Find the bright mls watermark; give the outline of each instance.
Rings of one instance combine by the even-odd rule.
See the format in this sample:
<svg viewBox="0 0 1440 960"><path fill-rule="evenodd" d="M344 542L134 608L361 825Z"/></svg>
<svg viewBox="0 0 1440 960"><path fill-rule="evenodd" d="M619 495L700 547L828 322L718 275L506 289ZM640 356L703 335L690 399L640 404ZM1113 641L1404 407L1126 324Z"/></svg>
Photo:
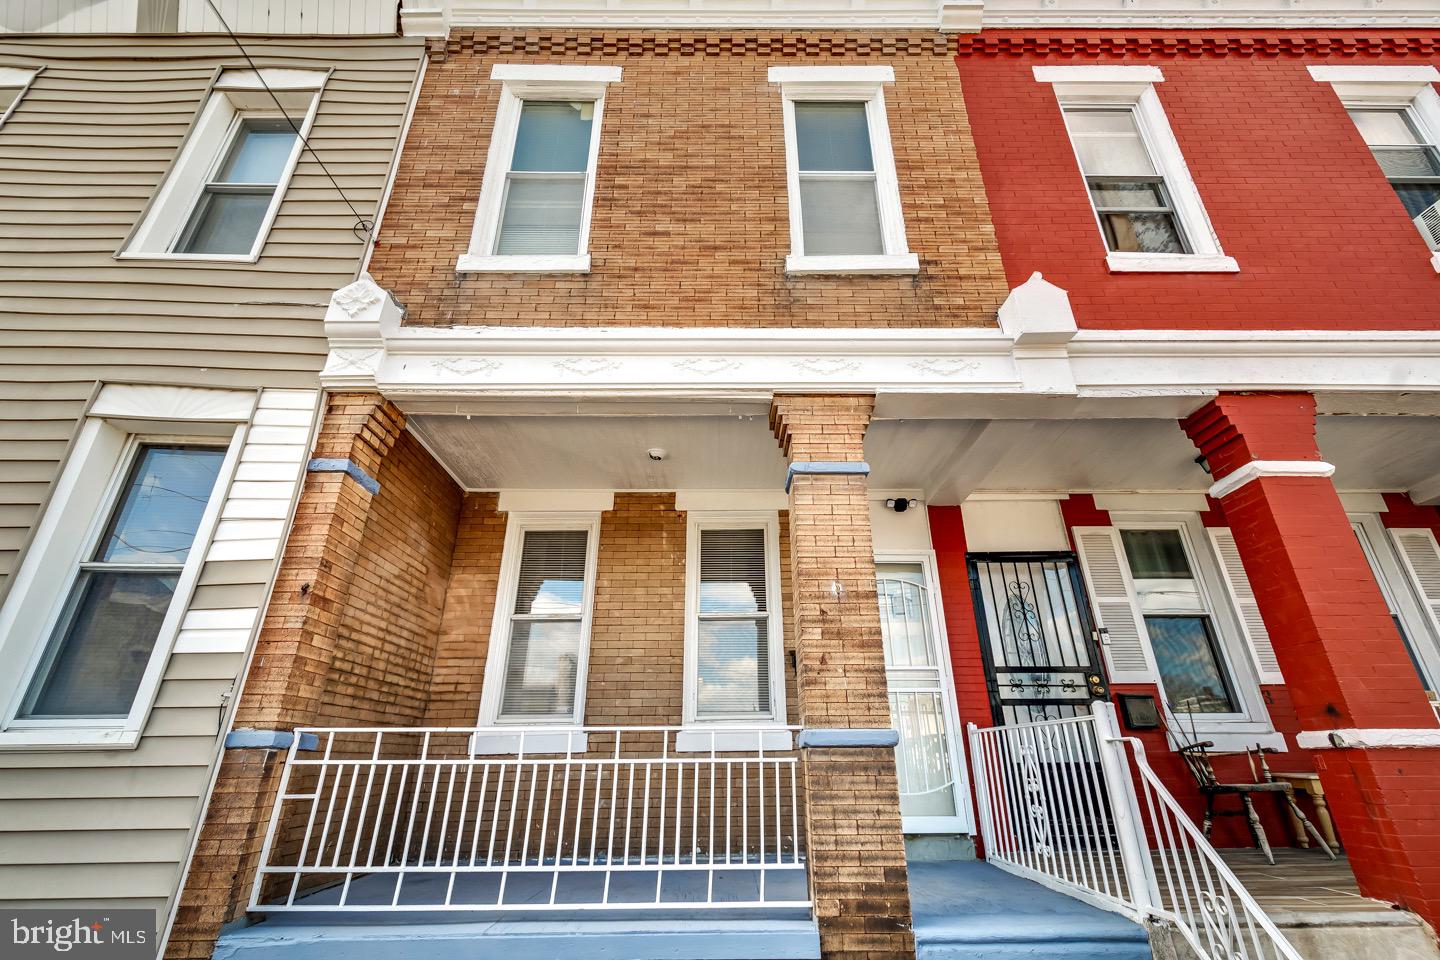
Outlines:
<svg viewBox="0 0 1440 960"><path fill-rule="evenodd" d="M104 910L46 909L0 909L0 956L7 960L35 960L62 957L66 960L154 960L156 953L156 915L154 910L126 909Z"/></svg>

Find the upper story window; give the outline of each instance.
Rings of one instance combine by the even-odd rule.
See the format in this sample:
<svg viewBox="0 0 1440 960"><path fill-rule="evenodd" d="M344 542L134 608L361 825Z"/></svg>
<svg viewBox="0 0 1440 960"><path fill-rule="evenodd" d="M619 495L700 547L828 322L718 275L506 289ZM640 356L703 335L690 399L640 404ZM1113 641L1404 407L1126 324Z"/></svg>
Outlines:
<svg viewBox="0 0 1440 960"><path fill-rule="evenodd" d="M1408 214L1432 251L1431 265L1440 272L1440 97L1433 86L1440 81L1440 68L1429 65L1384 66L1347 64L1310 66L1308 70L1313 79L1331 85Z"/></svg>
<svg viewBox="0 0 1440 960"><path fill-rule="evenodd" d="M1063 117L1107 252L1107 265L1112 272L1234 272L1239 269L1234 259L1224 255L1154 88L1164 77L1159 69L1147 66L1088 66L1034 67L1036 80L1052 84L1060 101Z"/></svg>
<svg viewBox="0 0 1440 960"><path fill-rule="evenodd" d="M312 124L325 74L317 71L268 69L261 71L227 71L220 76L164 183L120 256L251 262L257 259L303 148L303 139Z"/></svg>
<svg viewBox="0 0 1440 960"><path fill-rule="evenodd" d="M481 724L579 724L583 715L583 697L589 641L599 523L597 514L573 515L536 515L510 514L481 709Z"/></svg>
<svg viewBox="0 0 1440 960"><path fill-rule="evenodd" d="M606 85L620 80L621 68L578 66L494 66L491 78L503 82L469 251L458 260L459 271L584 272L589 270L588 238Z"/></svg>
<svg viewBox="0 0 1440 960"><path fill-rule="evenodd" d="M1432 250L1440 251L1440 149L1435 135L1425 129L1414 107L1369 107L1351 107L1349 112L1363 138L1410 216Z"/></svg>
<svg viewBox="0 0 1440 960"><path fill-rule="evenodd" d="M0 125L10 117L39 71L26 68L0 67Z"/></svg>
<svg viewBox="0 0 1440 960"><path fill-rule="evenodd" d="M784 118L792 252L786 260L787 272L918 273L918 257L908 251L883 96L883 85L895 81L892 67L776 67L769 70L769 81L781 84Z"/></svg>

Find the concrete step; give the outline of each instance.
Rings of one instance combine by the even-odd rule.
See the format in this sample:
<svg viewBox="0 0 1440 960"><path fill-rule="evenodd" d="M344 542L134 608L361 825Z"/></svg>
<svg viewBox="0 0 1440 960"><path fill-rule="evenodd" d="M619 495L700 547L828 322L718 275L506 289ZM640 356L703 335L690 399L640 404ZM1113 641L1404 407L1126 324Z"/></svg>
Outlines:
<svg viewBox="0 0 1440 960"><path fill-rule="evenodd" d="M1440 960L1440 952L1433 930L1414 914L1396 909L1387 911L1330 911L1274 912L1270 918L1305 960ZM1157 928L1152 943L1155 960L1195 960L1196 954L1174 929Z"/></svg>
<svg viewBox="0 0 1440 960"><path fill-rule="evenodd" d="M963 861L910 863L909 870L918 960L1152 960L1148 934L1142 926L1118 915L1104 911L983 862Z"/></svg>

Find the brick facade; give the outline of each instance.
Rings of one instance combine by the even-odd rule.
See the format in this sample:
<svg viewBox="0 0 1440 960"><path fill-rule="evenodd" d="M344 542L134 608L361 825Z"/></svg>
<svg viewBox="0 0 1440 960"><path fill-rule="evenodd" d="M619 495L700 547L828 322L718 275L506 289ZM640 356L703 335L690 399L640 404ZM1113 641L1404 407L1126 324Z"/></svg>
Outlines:
<svg viewBox="0 0 1440 960"><path fill-rule="evenodd" d="M806 728L885 728L892 727L881 638L867 478L861 473L837 475L795 474L790 488L791 555L800 714ZM812 894L826 957L913 957L909 894L894 755L887 747L808 749L804 760ZM776 396L770 422L791 462L863 461L863 439L875 403L872 396Z"/></svg>
<svg viewBox="0 0 1440 960"><path fill-rule="evenodd" d="M1436 64L1440 32L1406 29L1404 37L1185 31L989 31L960 41L957 65L1009 283L1020 284L1036 270L1067 292L1081 328L1222 329L1434 329L1437 280L1427 248L1330 85L1313 80L1306 67L1323 64L1424 66ZM1164 72L1155 90L1225 253L1239 261L1239 274L1110 273L1106 252L1052 85L1035 81L1034 66L1148 65ZM1365 277L1365 283L1338 283L1336 277Z"/></svg>
<svg viewBox="0 0 1440 960"><path fill-rule="evenodd" d="M406 323L419 325L820 327L869 326L923 327L990 326L1006 291L948 41L937 35L866 34L798 37L763 33L684 35L637 31L630 33L454 34L433 52L369 272L407 307ZM624 76L606 92L589 245L590 273L553 275L455 274L456 261L469 245L501 83L489 78L494 64L545 63L618 65ZM892 64L897 79L884 90L909 246L921 258L919 276L786 277L783 261L790 248L780 93L765 76L772 65Z"/></svg>
<svg viewBox="0 0 1440 960"><path fill-rule="evenodd" d="M1254 479L1221 499L1303 730L1436 728L1436 721L1333 485L1327 478L1271 476ZM1433 923L1440 921L1440 830L1433 811L1440 796L1440 749L1408 749L1317 749L1313 757L1362 891L1415 911ZM1182 422L1219 479L1251 460L1320 460L1315 443L1315 400L1306 394L1221 395Z"/></svg>

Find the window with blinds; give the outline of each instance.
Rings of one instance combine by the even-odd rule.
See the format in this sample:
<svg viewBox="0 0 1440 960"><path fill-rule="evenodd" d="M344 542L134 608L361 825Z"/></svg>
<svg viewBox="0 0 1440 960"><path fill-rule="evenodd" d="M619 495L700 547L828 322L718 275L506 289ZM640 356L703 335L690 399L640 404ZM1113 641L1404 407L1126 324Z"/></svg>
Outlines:
<svg viewBox="0 0 1440 960"><path fill-rule="evenodd" d="M523 531L502 681L498 719L507 723L574 719L583 637L588 552L590 536L589 530L546 530Z"/></svg>
<svg viewBox="0 0 1440 960"><path fill-rule="evenodd" d="M586 180L589 171L595 102L525 100L521 108L494 253L501 255L523 255L578 254L579 250Z"/></svg>
<svg viewBox="0 0 1440 960"><path fill-rule="evenodd" d="M694 668L695 712L696 719L767 719L772 718L770 610L767 574L767 530L761 527L742 529L701 528L699 532Z"/></svg>

